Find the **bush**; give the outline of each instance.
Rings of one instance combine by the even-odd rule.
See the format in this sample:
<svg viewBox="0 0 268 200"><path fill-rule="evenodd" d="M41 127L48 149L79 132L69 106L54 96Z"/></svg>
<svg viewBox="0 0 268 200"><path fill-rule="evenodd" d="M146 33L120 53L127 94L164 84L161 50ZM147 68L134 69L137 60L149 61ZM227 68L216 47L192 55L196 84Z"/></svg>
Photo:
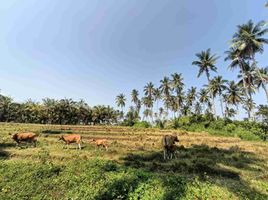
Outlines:
<svg viewBox="0 0 268 200"><path fill-rule="evenodd" d="M151 127L151 124L150 123L145 121L140 121L142 122L135 122L135 123L133 127L138 128L147 128Z"/></svg>
<svg viewBox="0 0 268 200"><path fill-rule="evenodd" d="M236 125L234 124L227 124L225 128L226 130L227 131L231 133L236 129Z"/></svg>

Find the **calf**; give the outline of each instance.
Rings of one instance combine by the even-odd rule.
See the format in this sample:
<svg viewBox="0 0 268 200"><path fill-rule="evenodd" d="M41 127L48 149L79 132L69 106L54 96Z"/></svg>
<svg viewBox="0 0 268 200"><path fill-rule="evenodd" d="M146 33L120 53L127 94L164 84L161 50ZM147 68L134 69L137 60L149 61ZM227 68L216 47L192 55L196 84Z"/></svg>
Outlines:
<svg viewBox="0 0 268 200"><path fill-rule="evenodd" d="M16 133L12 136L12 140L13 138L17 143L18 146L21 142L29 142L34 144L35 147L36 145L37 138L36 140L37 135L35 133L29 132L27 133Z"/></svg>
<svg viewBox="0 0 268 200"><path fill-rule="evenodd" d="M93 139L92 141L98 146L96 147L100 147L101 146L105 148L107 152L108 148L107 141L106 139Z"/></svg>
<svg viewBox="0 0 268 200"><path fill-rule="evenodd" d="M164 151L164 159L172 159L173 156L176 157L175 154L176 147L175 142L179 142L179 140L177 136L175 135L164 135L162 139L162 143Z"/></svg>
<svg viewBox="0 0 268 200"><path fill-rule="evenodd" d="M60 140L64 141L68 149L69 145L69 144L74 143L76 143L77 144L79 149L81 150L81 139L82 139L80 135L76 134L70 134L68 135L60 136L59 140Z"/></svg>

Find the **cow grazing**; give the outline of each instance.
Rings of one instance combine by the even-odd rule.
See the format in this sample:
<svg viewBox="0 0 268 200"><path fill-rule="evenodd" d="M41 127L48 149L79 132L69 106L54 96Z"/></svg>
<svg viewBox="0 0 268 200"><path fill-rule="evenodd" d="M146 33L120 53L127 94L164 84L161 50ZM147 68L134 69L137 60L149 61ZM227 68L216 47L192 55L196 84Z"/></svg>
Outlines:
<svg viewBox="0 0 268 200"><path fill-rule="evenodd" d="M177 136L175 135L164 135L162 139L162 143L164 151L164 159L172 159L173 156L176 157L175 154L176 147L175 142L179 142L179 140Z"/></svg>
<svg viewBox="0 0 268 200"><path fill-rule="evenodd" d="M76 134L70 134L68 135L64 135L60 136L59 140L60 140L64 141L67 147L68 148L69 148L69 144L74 143L76 143L77 144L79 149L81 150L81 139L82 139L80 135Z"/></svg>
<svg viewBox="0 0 268 200"><path fill-rule="evenodd" d="M101 146L106 149L107 152L108 149L107 140L105 139L93 139L92 141L98 146L96 147L100 147Z"/></svg>
<svg viewBox="0 0 268 200"><path fill-rule="evenodd" d="M12 137L12 139L16 141L18 146L21 142L26 142L33 143L35 147L36 145L37 138L36 140L37 135L35 133L30 132L26 133L15 133Z"/></svg>

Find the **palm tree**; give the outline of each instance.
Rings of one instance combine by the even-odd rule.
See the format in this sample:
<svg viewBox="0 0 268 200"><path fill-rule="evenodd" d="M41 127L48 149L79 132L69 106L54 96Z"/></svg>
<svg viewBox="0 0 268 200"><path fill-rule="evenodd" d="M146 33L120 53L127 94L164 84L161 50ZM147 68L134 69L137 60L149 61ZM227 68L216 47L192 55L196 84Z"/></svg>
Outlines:
<svg viewBox="0 0 268 200"><path fill-rule="evenodd" d="M226 86L227 80L222 79L222 76L217 76L213 78L210 82L210 83L208 87L211 92L213 98L215 98L218 94L220 101L221 108L222 114L223 117L224 115L222 97L223 92L226 88ZM215 111L214 111L216 114L216 109L214 107Z"/></svg>
<svg viewBox="0 0 268 200"><path fill-rule="evenodd" d="M139 94L138 90L134 89L133 89L131 93L131 99L132 97L131 101L136 105L137 108L137 105L139 98L138 99Z"/></svg>
<svg viewBox="0 0 268 200"><path fill-rule="evenodd" d="M157 105L157 112L159 109L159 99L160 101L162 97L161 92L159 88L157 88L155 89L153 95L154 93L154 101L156 101Z"/></svg>
<svg viewBox="0 0 268 200"><path fill-rule="evenodd" d="M123 108L125 107L126 99L124 94L122 93L120 94L116 97L116 103L118 107L121 107L121 111L123 112Z"/></svg>
<svg viewBox="0 0 268 200"><path fill-rule="evenodd" d="M225 61L230 60L231 60L231 63L228 68L232 70L238 67L239 67L241 73L243 77L242 81L243 83L243 88L245 92L247 98L249 98L246 87L246 82L244 78L245 70L245 61L244 61L242 52L238 49L234 47L231 47L230 50L225 52L227 54L227 58L226 56Z"/></svg>
<svg viewBox="0 0 268 200"><path fill-rule="evenodd" d="M200 103L204 104L202 105L207 105L208 109L210 105L209 103L210 101L208 94L209 93L207 89L203 88L202 88L199 93L199 99Z"/></svg>
<svg viewBox="0 0 268 200"><path fill-rule="evenodd" d="M162 120L162 116L163 116L165 112L163 108L161 106L159 109L159 116Z"/></svg>
<svg viewBox="0 0 268 200"><path fill-rule="evenodd" d="M151 99L153 98L154 88L154 86L152 82L149 82L144 88L145 95Z"/></svg>
<svg viewBox="0 0 268 200"><path fill-rule="evenodd" d="M170 76L172 76L171 85L173 90L175 90L176 94L182 93L180 92L182 91L184 86L182 74L179 74L175 73Z"/></svg>
<svg viewBox="0 0 268 200"><path fill-rule="evenodd" d="M254 60L255 54L259 52L262 53L263 51L263 46L264 44L268 44L268 39L261 37L267 33L268 33L268 29L263 27L266 25L265 21L261 21L255 25L254 24L252 20L250 20L245 24L239 25L238 28L237 32L233 35L232 45L241 52L243 57L245 58L249 58Z"/></svg>
<svg viewBox="0 0 268 200"><path fill-rule="evenodd" d="M160 81L161 85L160 86L160 90L163 95L164 104L165 104L167 111L168 114L169 105L170 97L170 91L171 89L170 84L171 86L170 81L168 77L164 77L163 80Z"/></svg>
<svg viewBox="0 0 268 200"><path fill-rule="evenodd" d="M264 44L268 44L268 39L262 37L268 33L268 29L264 27L266 25L265 21L261 21L255 25L252 20L250 20L245 24L239 25L238 28L237 32L233 35L232 45L241 52L241 54L244 60L252 60L252 67L253 65L256 69L257 74L258 73L260 78L263 79L261 74L257 66L257 63L255 59L255 54L258 53L262 53L264 49ZM252 100L249 96L249 100L251 101Z"/></svg>
<svg viewBox="0 0 268 200"><path fill-rule="evenodd" d="M241 80L237 83L241 85L244 84L246 90L245 93L246 93L248 98L244 101L247 102L253 102L252 95L254 92L255 94L255 88L254 81L256 78L256 71L254 66L250 66L249 62L245 62L244 65L244 74L239 74L238 77ZM252 111L254 110L249 108L247 110L248 114L250 120L251 112ZM250 107L250 104L246 104L249 105Z"/></svg>
<svg viewBox="0 0 268 200"><path fill-rule="evenodd" d="M254 101L250 99L247 99L243 102L244 104L243 108L247 111L248 115L248 119L251 119L251 113L253 109L254 109L256 104L255 103Z"/></svg>
<svg viewBox="0 0 268 200"><path fill-rule="evenodd" d="M152 117L153 112L152 111L153 103L153 99L148 96L142 98L142 102L145 108L145 110L149 109L150 110L149 115L150 113L149 117L150 116L153 122L153 115Z"/></svg>
<svg viewBox="0 0 268 200"><path fill-rule="evenodd" d="M238 110L238 106L243 100L243 93L240 86L233 81L232 81L228 83L228 87L225 89L227 89L226 96L226 103L232 105L236 106L237 112Z"/></svg>
<svg viewBox="0 0 268 200"><path fill-rule="evenodd" d="M194 101L195 101L196 97L196 87L192 87L188 90L186 100L187 101L187 105L191 107L192 106Z"/></svg>
<svg viewBox="0 0 268 200"><path fill-rule="evenodd" d="M237 113L236 112L233 108L226 107L225 114L226 117L230 118L234 117Z"/></svg>
<svg viewBox="0 0 268 200"><path fill-rule="evenodd" d="M255 77L254 84L257 86L258 90L261 86L265 92L267 100L268 102L268 92L266 86L268 82L268 67L265 68L261 68L260 67L259 72L258 74L257 72Z"/></svg>
<svg viewBox="0 0 268 200"><path fill-rule="evenodd" d="M214 54L212 56L210 48L205 51L201 51L201 52L196 54L196 58L197 56L198 60L192 62L192 65L199 67L199 71L197 77L200 77L204 72L207 78L207 80L209 85L210 79L210 71L218 72L217 71L216 62L219 57ZM213 107L215 107L215 105L214 101L212 101ZM210 94L211 99L212 98L212 94ZM216 114L217 113L214 113L214 117Z"/></svg>
<svg viewBox="0 0 268 200"><path fill-rule="evenodd" d="M208 82L210 82L210 71L218 72L217 71L216 62L219 57L216 56L216 54L212 55L211 56L211 51L212 50L208 49L205 51L201 51L201 52L196 54L196 58L197 56L198 60L192 62L192 65L199 67L199 71L197 77L199 78L204 72L207 78Z"/></svg>

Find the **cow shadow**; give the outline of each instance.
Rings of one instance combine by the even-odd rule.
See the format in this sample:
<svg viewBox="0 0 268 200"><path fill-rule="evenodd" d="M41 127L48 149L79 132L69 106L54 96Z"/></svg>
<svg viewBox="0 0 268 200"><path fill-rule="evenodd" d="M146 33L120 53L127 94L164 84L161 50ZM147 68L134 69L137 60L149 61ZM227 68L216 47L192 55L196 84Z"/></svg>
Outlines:
<svg viewBox="0 0 268 200"><path fill-rule="evenodd" d="M69 134L73 132L72 130L58 130L54 129L56 130L52 129L46 129L48 130L44 130L40 133L43 134L53 135L64 134Z"/></svg>
<svg viewBox="0 0 268 200"><path fill-rule="evenodd" d="M17 145L13 143L9 143L4 142L0 143L0 160L3 159L8 159L10 156L10 154L7 150L7 148L11 148L16 146Z"/></svg>
<svg viewBox="0 0 268 200"><path fill-rule="evenodd" d="M231 192L243 198L250 196L250 199L268 199L268 196L257 191L248 186L249 184L240 178L239 170L251 172L263 172L268 171L268 169L264 161L256 157L255 154L249 152L241 151L238 146L231 147L230 149L220 149L216 147L210 147L206 145L193 145L192 147L186 148L182 146L178 147L177 154L177 159L169 160L164 160L162 151L154 152L131 153L126 156L121 158L125 166L140 169L160 175L172 173L187 177L197 177L201 180L205 180L209 179L210 182L221 187L226 187ZM238 185L240 189L238 189L230 184L225 184L222 180L231 181Z"/></svg>

